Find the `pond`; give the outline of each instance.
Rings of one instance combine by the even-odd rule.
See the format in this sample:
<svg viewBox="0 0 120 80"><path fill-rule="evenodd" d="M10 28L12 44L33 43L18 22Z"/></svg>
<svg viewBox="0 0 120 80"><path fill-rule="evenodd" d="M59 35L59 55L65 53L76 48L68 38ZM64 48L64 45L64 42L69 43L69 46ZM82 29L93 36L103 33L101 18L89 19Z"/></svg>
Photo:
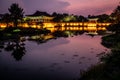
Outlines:
<svg viewBox="0 0 120 80"><path fill-rule="evenodd" d="M102 36L97 35L93 37L90 36L85 34L81 34L83 35L79 35L65 38L61 37L49 40L44 43L38 43L37 41L29 40L24 41L24 45L25 51L24 49L24 54L20 54L20 55L13 53L13 51L6 51L5 49L1 49L0 56L0 73L2 80L77 80L80 76L80 71L86 70L87 69L91 66L96 64L99 62L99 58L96 56L99 54L108 51L108 49L102 46L101 43L101 38ZM6 42L4 46L8 45L7 44Z"/></svg>

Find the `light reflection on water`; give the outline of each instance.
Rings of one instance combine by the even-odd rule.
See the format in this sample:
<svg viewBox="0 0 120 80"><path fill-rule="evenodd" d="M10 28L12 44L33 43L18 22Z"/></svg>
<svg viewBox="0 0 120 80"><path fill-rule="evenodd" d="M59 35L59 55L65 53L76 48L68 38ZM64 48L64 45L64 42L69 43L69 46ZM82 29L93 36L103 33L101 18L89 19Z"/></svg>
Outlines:
<svg viewBox="0 0 120 80"><path fill-rule="evenodd" d="M21 61L16 61L10 53L12 52L7 52L3 50L0 53L0 71L1 77L2 75L4 79L3 80L7 78L11 80L22 80L26 79L33 80L72 80L80 77L80 70L85 70L92 65L93 65L99 62L98 60L98 56L97 58L96 55L102 52L106 51L106 48L101 45L101 36L96 36L92 37L84 34L83 35L75 36L74 37L62 38L52 39L48 41L45 43L39 44L35 42L31 41L25 41L25 46L26 52Z"/></svg>

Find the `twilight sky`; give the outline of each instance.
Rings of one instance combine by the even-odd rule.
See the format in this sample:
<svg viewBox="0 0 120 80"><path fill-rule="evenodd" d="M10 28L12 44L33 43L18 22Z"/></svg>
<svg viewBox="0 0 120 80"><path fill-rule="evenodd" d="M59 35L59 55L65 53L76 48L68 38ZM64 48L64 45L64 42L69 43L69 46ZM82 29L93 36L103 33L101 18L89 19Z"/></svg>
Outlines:
<svg viewBox="0 0 120 80"><path fill-rule="evenodd" d="M36 10L45 11L49 13L56 12L64 13L65 12L70 14L74 14L86 16L90 14L93 15L93 14L96 15L105 13L109 14L115 9L118 4L119 4L120 0L0 0L0 13L4 13L8 12L8 7L13 3L19 3L19 4L23 9L24 7L25 14L31 14L35 12Z"/></svg>

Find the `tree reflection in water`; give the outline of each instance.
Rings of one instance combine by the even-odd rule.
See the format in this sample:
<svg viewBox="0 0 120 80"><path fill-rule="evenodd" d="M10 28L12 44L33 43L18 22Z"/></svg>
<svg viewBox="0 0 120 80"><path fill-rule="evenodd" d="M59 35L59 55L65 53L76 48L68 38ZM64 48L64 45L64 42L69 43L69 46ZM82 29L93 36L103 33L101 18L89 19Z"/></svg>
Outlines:
<svg viewBox="0 0 120 80"><path fill-rule="evenodd" d="M20 36L19 38L17 38L11 41L9 41L7 45L4 49L7 51L12 51L12 54L11 54L14 58L17 62L18 61L22 60L23 55L24 56L26 51L24 46L25 44L24 45L23 40L20 40Z"/></svg>
<svg viewBox="0 0 120 80"><path fill-rule="evenodd" d="M26 51L24 46L19 44L20 43L16 43L16 44L13 50L12 55L17 61L21 60L23 56L24 56Z"/></svg>
<svg viewBox="0 0 120 80"><path fill-rule="evenodd" d="M4 47L4 42L2 41L0 41L0 52L2 52L2 50Z"/></svg>
<svg viewBox="0 0 120 80"><path fill-rule="evenodd" d="M55 39L61 37L67 38L68 37L73 37L75 35L80 35L84 34L85 31L56 31L50 34L45 35L47 34L39 34L30 36L25 39L25 37L20 37L19 34L14 34L12 37L12 39L7 40L7 45L5 45L5 49L4 47L5 51L7 51L11 52L11 54L14 58L15 60L20 61L25 54L26 51L24 45L25 45L24 42L26 39L30 41L33 41L37 43L38 44L40 44L45 43L51 39ZM92 37L94 36L93 34Z"/></svg>

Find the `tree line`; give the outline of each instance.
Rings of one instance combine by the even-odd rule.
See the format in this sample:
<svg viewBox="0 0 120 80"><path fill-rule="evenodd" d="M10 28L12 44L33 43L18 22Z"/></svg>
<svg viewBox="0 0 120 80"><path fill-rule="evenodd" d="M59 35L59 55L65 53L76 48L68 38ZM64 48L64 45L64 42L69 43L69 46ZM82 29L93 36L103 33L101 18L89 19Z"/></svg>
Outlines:
<svg viewBox="0 0 120 80"><path fill-rule="evenodd" d="M44 15L54 17L53 21L56 22L87 22L88 20L88 18L98 18L98 22L113 22L118 21L119 23L120 19L119 21L120 18L115 18L119 16L119 10L116 9L119 9L120 6L118 4L118 6L115 10L114 12L109 15L105 14L97 15L88 15L88 17L85 17L81 15L77 15L65 13L60 13L54 12L51 14L50 14L46 12L37 11L32 15ZM7 28L9 26L9 22L13 22L14 23L14 27L17 27L18 26L18 22L22 21L20 22L22 22L24 15L25 11L24 13L23 7L22 9L19 5L20 4L14 3L8 8L9 13L7 13L3 14L3 15L0 20L0 22L3 22L7 24Z"/></svg>
<svg viewBox="0 0 120 80"><path fill-rule="evenodd" d="M22 21L24 13L23 9L16 3L14 3L9 7L11 8L8 8L9 13L6 13L2 16L1 21L1 22L5 22L7 24L7 28L9 26L9 22L13 22L15 28L16 27L18 26L18 21Z"/></svg>

